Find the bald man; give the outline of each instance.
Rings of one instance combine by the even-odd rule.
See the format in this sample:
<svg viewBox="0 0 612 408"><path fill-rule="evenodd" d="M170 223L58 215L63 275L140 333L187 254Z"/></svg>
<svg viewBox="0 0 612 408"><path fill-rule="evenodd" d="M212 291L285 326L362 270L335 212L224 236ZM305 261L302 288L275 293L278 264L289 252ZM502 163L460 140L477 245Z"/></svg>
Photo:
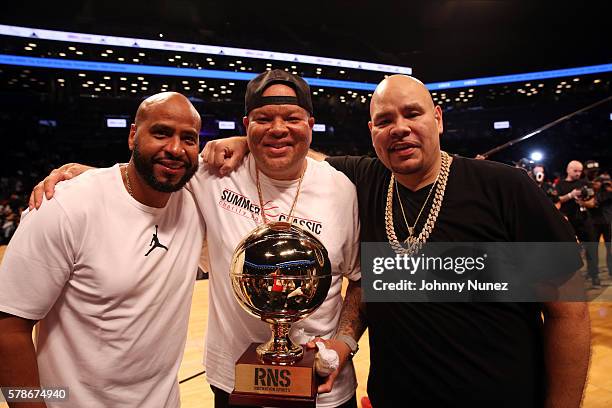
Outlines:
<svg viewBox="0 0 612 408"><path fill-rule="evenodd" d="M138 108L135 123L131 125L128 142L132 155L129 164L91 171L58 187L55 195L38 209L26 214L7 249L0 267L0 362L0 384L4 387L65 387L69 388L67 401L45 404L49 407L176 407L180 405L177 375L186 339L191 298L204 231L193 198L183 187L198 168L200 116L186 97L176 93L161 93L146 99ZM32 326L39 322L36 349L32 341ZM41 401L27 406L46 406Z"/></svg>
<svg viewBox="0 0 612 408"><path fill-rule="evenodd" d="M351 322L356 340L369 327L370 355L369 396L374 407L438 407L459 406L482 407L579 407L587 373L590 342L590 329L586 305L581 303L386 303L366 303L365 314ZM413 77L393 75L379 84L371 99L369 128L377 157L340 157L326 158L330 164L347 175L357 188L362 242L388 242L401 253L404 241L411 237L422 242L538 242L575 241L571 228L544 194L524 171L497 163L448 155L440 150L440 135L443 130L443 112L433 101L424 84ZM246 143L237 138L211 147L205 152L209 162L215 161L218 166L234 162ZM570 277L580 265L578 250L560 254L565 270L551 270L551 277ZM373 273L364 268L362 275Z"/></svg>
<svg viewBox="0 0 612 408"><path fill-rule="evenodd" d="M566 216L573 227L578 238L586 250L587 270L588 275L591 280L593 288L601 288L601 282L599 277L597 252L598 246L596 234L591 216L588 210L595 207L595 196L589 197L584 197L582 193L582 189L589 186L588 180L583 177L583 166L581 162L573 160L568 163L566 170L567 174L565 179L560 181L557 185L557 190L561 204L560 210Z"/></svg>

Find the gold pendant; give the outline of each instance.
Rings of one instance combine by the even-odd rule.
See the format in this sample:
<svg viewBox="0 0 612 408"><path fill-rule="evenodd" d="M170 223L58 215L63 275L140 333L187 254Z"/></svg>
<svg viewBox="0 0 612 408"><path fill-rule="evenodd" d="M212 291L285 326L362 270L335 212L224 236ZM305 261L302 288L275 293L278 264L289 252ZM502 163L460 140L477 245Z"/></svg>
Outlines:
<svg viewBox="0 0 612 408"><path fill-rule="evenodd" d="M414 233L414 227L412 227L408 226L408 230L410 238Z"/></svg>

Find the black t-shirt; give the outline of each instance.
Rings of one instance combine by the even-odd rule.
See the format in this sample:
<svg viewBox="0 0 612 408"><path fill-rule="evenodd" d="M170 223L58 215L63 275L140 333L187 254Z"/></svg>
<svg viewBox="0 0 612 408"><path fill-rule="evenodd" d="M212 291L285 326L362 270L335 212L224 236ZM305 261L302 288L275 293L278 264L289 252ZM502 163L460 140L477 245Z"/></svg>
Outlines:
<svg viewBox="0 0 612 408"><path fill-rule="evenodd" d="M368 381L368 393L374 407L444 407L448 406L519 407L536 407L544 405L545 381L542 342L541 304L533 303L370 303L366 305L370 344L370 373ZM428 242L532 242L575 241L573 231L541 189L522 170L492 162L454 157L441 210ZM347 175L357 186L362 242L387 242L384 219L387 190L391 174L378 159L345 156L328 159L329 163ZM432 185L413 192L397 184L407 218L412 224ZM408 236L397 201L394 205L394 223L398 239L403 240ZM580 264L578 252L568 255L568 269L576 270ZM424 210L415 230L419 233L428 215L430 203ZM362 269L362 274L372 272Z"/></svg>
<svg viewBox="0 0 612 408"><path fill-rule="evenodd" d="M583 219L588 216L588 211L581 211L579 206L574 199L571 199L561 204L560 210L566 215L572 224L579 222ZM561 180L557 183L556 188L559 196L566 195L575 189L579 189L588 184L586 180L581 179L573 181Z"/></svg>

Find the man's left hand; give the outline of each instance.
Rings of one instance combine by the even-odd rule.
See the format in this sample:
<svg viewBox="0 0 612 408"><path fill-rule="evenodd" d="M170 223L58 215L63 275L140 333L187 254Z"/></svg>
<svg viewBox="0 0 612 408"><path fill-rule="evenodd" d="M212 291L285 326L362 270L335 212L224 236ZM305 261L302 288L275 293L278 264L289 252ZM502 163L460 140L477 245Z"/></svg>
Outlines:
<svg viewBox="0 0 612 408"><path fill-rule="evenodd" d="M326 348L335 350L338 354L339 360L339 367L327 377L323 377L324 381L318 387L318 393L330 393L336 378L346 363L350 355L350 348L345 342L335 339L326 340L318 337L304 345L309 349L316 349L316 342L322 342L325 344Z"/></svg>

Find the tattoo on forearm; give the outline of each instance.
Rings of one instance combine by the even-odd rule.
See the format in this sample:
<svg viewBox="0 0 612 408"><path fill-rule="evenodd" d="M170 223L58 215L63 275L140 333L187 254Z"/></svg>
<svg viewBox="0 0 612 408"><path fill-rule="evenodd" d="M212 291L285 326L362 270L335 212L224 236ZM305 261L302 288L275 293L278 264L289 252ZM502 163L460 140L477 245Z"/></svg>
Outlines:
<svg viewBox="0 0 612 408"><path fill-rule="evenodd" d="M361 300L361 281L349 281L345 298L343 304L338 325L338 334L343 334L352 336L357 342L367 327L367 324Z"/></svg>

